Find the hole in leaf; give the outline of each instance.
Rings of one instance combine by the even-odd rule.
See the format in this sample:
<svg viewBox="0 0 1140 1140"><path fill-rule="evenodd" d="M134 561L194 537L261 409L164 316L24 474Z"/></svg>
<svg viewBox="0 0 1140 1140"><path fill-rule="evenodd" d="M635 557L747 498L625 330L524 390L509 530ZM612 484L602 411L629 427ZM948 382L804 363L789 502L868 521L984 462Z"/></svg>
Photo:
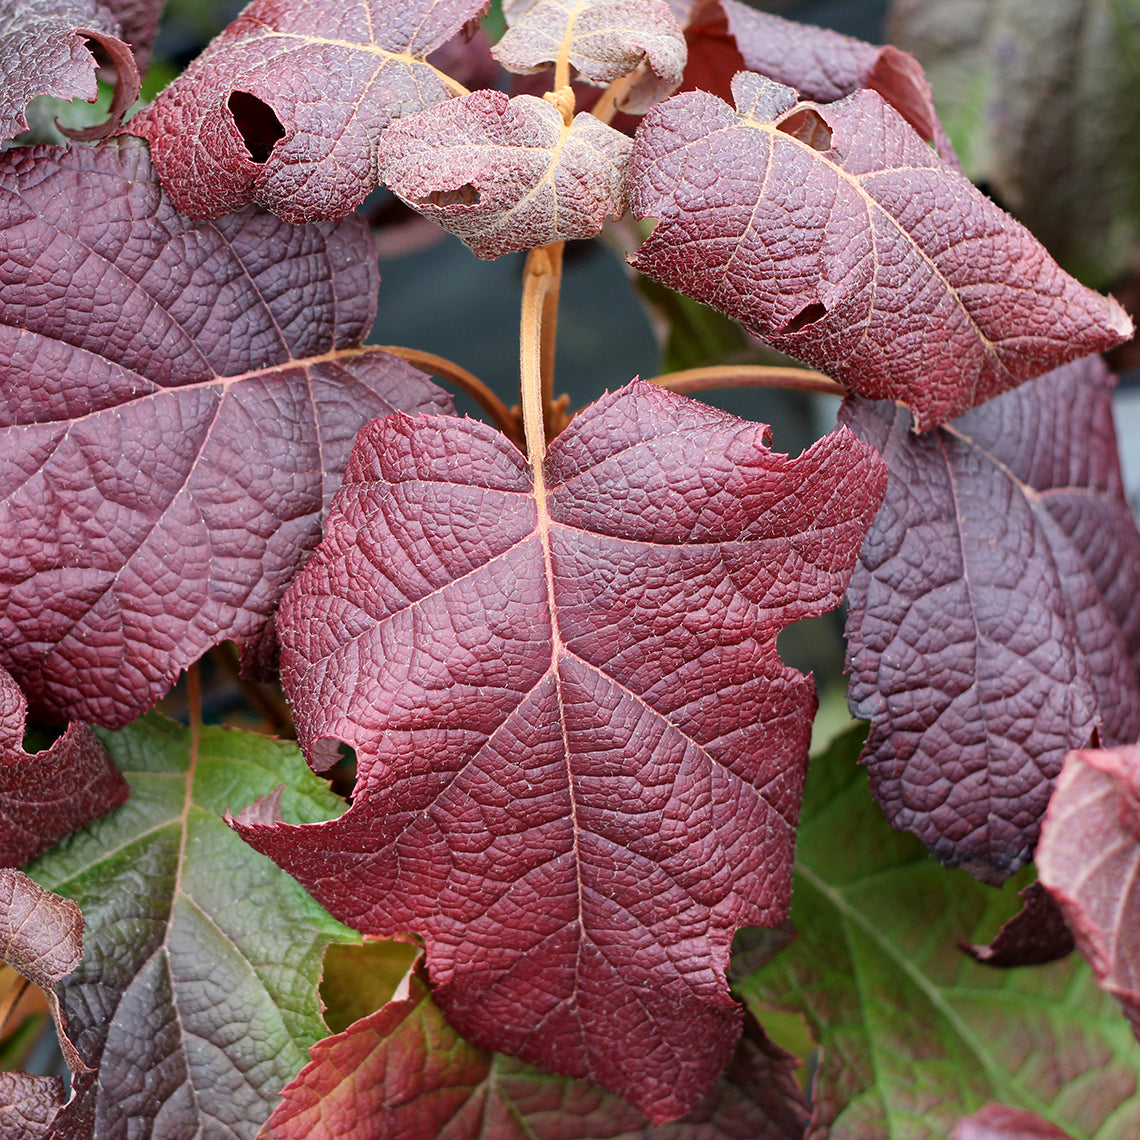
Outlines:
<svg viewBox="0 0 1140 1140"><path fill-rule="evenodd" d="M781 335L787 335L795 333L827 315L825 306L817 302L813 302L802 309L785 324L781 329L777 330Z"/></svg>
<svg viewBox="0 0 1140 1140"><path fill-rule="evenodd" d="M277 142L286 136L285 130L273 109L262 100L247 92L235 90L230 94L227 104L247 151L254 162L264 164L269 158Z"/></svg>
<svg viewBox="0 0 1140 1140"><path fill-rule="evenodd" d="M431 192L423 202L439 207L445 207L455 205L473 205L479 203L481 195L479 191L472 183L467 183L455 189Z"/></svg>
<svg viewBox="0 0 1140 1140"><path fill-rule="evenodd" d="M793 111L776 124L778 130L791 136L821 152L830 150L832 141L832 131L822 116L812 108L805 107Z"/></svg>

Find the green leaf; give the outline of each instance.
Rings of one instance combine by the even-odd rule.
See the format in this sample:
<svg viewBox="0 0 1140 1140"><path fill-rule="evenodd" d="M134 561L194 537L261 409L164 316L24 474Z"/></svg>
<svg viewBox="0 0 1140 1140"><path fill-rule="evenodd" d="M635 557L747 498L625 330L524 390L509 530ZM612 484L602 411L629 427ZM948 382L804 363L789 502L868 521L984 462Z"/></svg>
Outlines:
<svg viewBox="0 0 1140 1140"><path fill-rule="evenodd" d="M344 806L309 771L294 744L222 728L188 729L152 714L118 732L99 734L132 788L126 805L66 840L27 869L39 883L80 903L86 923L85 954L79 968L57 987L73 1039L95 1077L76 1084L76 1094L55 1123L69 1136L188 1135L252 1138L275 1105L281 1087L308 1061L308 1047L326 1034L316 990L326 944L360 937L328 916L296 882L242 842L221 816L284 783L280 809L297 822L319 822L335 816Z"/></svg>
<svg viewBox="0 0 1140 1140"><path fill-rule="evenodd" d="M866 726L858 725L811 764L801 821L792 915L799 939L737 987L762 1022L767 1007L803 1014L821 1050L811 1137L829 1136L829 1140L946 1140L959 1117L993 1100L1035 1112L1081 1140L1131 1140L1140 1133L1140 1055L1128 1025L1110 998L1100 993L1089 968L1076 955L1048 966L1000 970L977 964L958 948L960 942L985 942L1018 906L1016 890L1026 884L1024 872L996 892L963 873L943 870L912 836L890 830L870 796L866 776L856 763Z"/></svg>

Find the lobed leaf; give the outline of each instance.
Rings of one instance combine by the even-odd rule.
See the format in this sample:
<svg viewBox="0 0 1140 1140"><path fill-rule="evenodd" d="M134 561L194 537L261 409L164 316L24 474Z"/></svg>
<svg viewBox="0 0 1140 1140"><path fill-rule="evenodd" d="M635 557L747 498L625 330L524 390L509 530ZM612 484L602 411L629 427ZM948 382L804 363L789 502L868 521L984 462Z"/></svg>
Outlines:
<svg viewBox="0 0 1140 1140"><path fill-rule="evenodd" d="M70 833L121 804L127 797L129 788L88 726L74 722L49 748L30 755L22 747L27 707L23 694L7 672L0 667L0 867L20 867Z"/></svg>
<svg viewBox="0 0 1140 1140"><path fill-rule="evenodd" d="M576 80L603 87L638 70L636 80L618 103L622 111L642 114L680 85L687 54L685 39L666 0L538 0L530 3L509 3L503 6L509 27L492 52L507 70L525 75L549 68L561 60L568 63Z"/></svg>
<svg viewBox="0 0 1140 1140"><path fill-rule="evenodd" d="M828 106L797 102L794 91L756 75L741 72L733 81L736 111L706 92L687 92L654 109L637 130L627 189L634 214L659 224L631 261L638 270L736 318L773 345L827 372L860 396L898 400L910 407L922 432L1049 369L1128 339L1132 323L1115 301L1087 290L1061 271L1031 236L939 158L880 96L869 90Z"/></svg>
<svg viewBox="0 0 1140 1140"><path fill-rule="evenodd" d="M1110 407L1113 381L1101 361L1091 358L1062 368L925 436L914 436L909 415L895 405L848 402L841 419L884 455L891 472L886 501L867 538L849 591L848 646L849 696L854 714L873 721L865 755L873 789L893 825L913 831L947 865L964 865L986 880L999 881L1030 859L1052 786L1067 750L1087 744L1096 727L1113 744L1140 738L1140 610L1140 540L1123 490Z"/></svg>
<svg viewBox="0 0 1140 1140"><path fill-rule="evenodd" d="M914 837L890 829L867 794L866 782L856 763L861 726L811 762L798 837L792 916L800 937L760 971L737 986L761 1021L769 1009L801 1014L822 1051L813 1091L814 1113L807 1140L947 1140L960 1118L993 1101L1037 1114L1077 1140L1131 1140L1140 1129L1140 1055L1128 1026L1078 956L1044 966L999 970L978 964L958 949L959 941L984 943L1012 907L1018 880L997 891L932 863Z"/></svg>
<svg viewBox="0 0 1140 1140"><path fill-rule="evenodd" d="M354 937L326 914L290 879L239 841L219 818L227 808L288 782L278 795L282 810L304 821L327 819L340 804L306 769L294 745L220 728L193 731L153 715L103 739L133 788L131 798L122 808L56 847L30 868L38 881L77 900L87 921L86 947L81 964L56 989L79 1053L93 1072L75 1082L74 1094L54 1125L60 1137L102 1140L128 1135L203 1135L252 1140L275 1103L278 1092L305 1061L307 1047L324 1035L315 988L326 943Z"/></svg>
<svg viewBox="0 0 1140 1140"><path fill-rule="evenodd" d="M426 981L414 971L388 1005L312 1047L312 1060L287 1087L263 1134L265 1140L301 1140L310 1136L351 1134L354 1140L636 1140L801 1140L808 1115L803 1094L794 1080L795 1059L772 1044L752 1018L724 1076L693 1111L675 1125L651 1126L641 1113L617 1097L579 1081L558 1078L462 1041L433 1002Z"/></svg>
<svg viewBox="0 0 1140 1140"><path fill-rule="evenodd" d="M568 126L557 108L545 100L524 94L511 99L499 91L477 91L396 123L383 134L378 162L380 180L413 207L460 237L479 256L487 259L556 242L593 237L600 232L608 214L619 218L624 210L624 177L632 141L589 113L578 114Z"/></svg>
<svg viewBox="0 0 1140 1140"><path fill-rule="evenodd" d="M95 102L97 96L96 61L85 41L97 43L107 54L117 69L117 82L108 123L80 133L77 137L90 138L105 137L117 129L139 93L139 75L130 47L121 38L114 7L92 0L0 0L0 141L9 140L28 128L25 107L35 96L46 95Z"/></svg>
<svg viewBox="0 0 1140 1140"><path fill-rule="evenodd" d="M154 102L131 120L130 131L149 139L156 169L176 208L192 217L217 218L255 202L293 223L340 218L351 212L377 184L375 150L380 132L395 118L441 102L464 90L425 60L489 5L487 0L254 0Z"/></svg>
<svg viewBox="0 0 1140 1140"><path fill-rule="evenodd" d="M0 157L0 220L6 236L0 260L0 532L7 537L0 559L0 657L41 715L119 727L162 697L183 668L220 640L257 641L282 592L319 537L321 510L340 480L352 438L367 420L395 409L446 408L450 402L426 377L390 355L358 345L373 320L377 277L370 233L361 219L294 227L254 209L216 223L195 223L177 213L159 190L142 142L94 148L13 150Z"/></svg>
<svg viewBox="0 0 1140 1140"><path fill-rule="evenodd" d="M300 879L335 915L369 934L414 931L425 939L436 1000L460 1033L474 1042L623 1093L657 1123L687 1112L725 1065L739 1030L739 1013L722 976L736 927L777 923L784 917L801 775L815 702L812 682L779 662L774 642L781 627L834 605L881 492L883 473L872 453L838 431L793 461L766 449L765 429L645 384L634 383L580 413L552 445L537 489L527 462L503 436L476 422L393 415L362 432L319 553L290 590L279 615L283 676L311 763L328 763L332 738L356 749L359 777L351 810L331 824L300 828L270 822L256 804L234 822L241 835Z"/></svg>
<svg viewBox="0 0 1140 1140"><path fill-rule="evenodd" d="M1061 906L1081 953L1090 963L1102 987L1120 1002L1140 1041L1140 888L1140 747L1131 745L1117 749L1072 751L1066 759L1043 826L1037 858L1041 881Z"/></svg>

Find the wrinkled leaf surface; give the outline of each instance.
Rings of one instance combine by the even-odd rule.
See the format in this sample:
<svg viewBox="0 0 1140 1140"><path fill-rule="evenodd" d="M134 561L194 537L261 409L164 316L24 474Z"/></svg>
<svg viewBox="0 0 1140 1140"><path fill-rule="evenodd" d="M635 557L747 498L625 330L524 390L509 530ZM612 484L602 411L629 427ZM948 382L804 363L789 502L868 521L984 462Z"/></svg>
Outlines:
<svg viewBox="0 0 1140 1140"><path fill-rule="evenodd" d="M460 1032L475 1042L624 1093L657 1122L683 1114L702 1095L730 1055L740 1020L722 977L736 927L777 923L784 916L799 787L815 700L812 682L778 661L775 636L789 621L830 609L879 498L883 470L845 433L831 434L795 461L768 451L763 428L638 382L585 409L552 445L538 492L527 462L503 436L475 421L391 416L362 432L319 554L293 586L279 616L283 671L303 741L315 763L327 763L330 738L352 744L360 767L353 806L339 821L307 829L269 823L257 805L236 824L242 835L294 874L337 916L368 933L412 931L424 936L437 1001Z"/></svg>
<svg viewBox="0 0 1140 1140"><path fill-rule="evenodd" d="M560 241L593 237L602 230L606 216L620 216L624 209L624 176L632 143L627 137L588 113L577 114L568 127L552 103L526 94L512 98L499 91L479 91L400 121L386 131L380 144L380 180L414 208L456 234L480 257L491 258Z"/></svg>
<svg viewBox="0 0 1140 1140"><path fill-rule="evenodd" d="M986 946L963 944L962 949L984 964L999 968L1044 964L1067 956L1075 947L1072 934L1056 902L1040 882L1034 882L1018 893L1024 905L1011 919L1004 924L990 944Z"/></svg>
<svg viewBox="0 0 1140 1140"><path fill-rule="evenodd" d="M815 1113L808 1140L947 1140L959 1119L993 1101L1034 1112L1079 1140L1131 1140L1140 1130L1140 1050L1113 1000L1099 991L1092 973L1078 956L1044 966L999 971L976 963L958 949L958 942L986 942L1016 904L1017 880L996 891L931 862L914 837L890 829L869 796L865 777L856 762L861 733L858 729L811 763L797 843L797 875L791 915L800 937L738 988L762 1022L767 1008L801 1013L821 1047L821 1066L814 1085Z"/></svg>
<svg viewBox="0 0 1140 1140"><path fill-rule="evenodd" d="M62 1079L15 1072L0 1072L0 1140L45 1140L49 1133L50 1125L63 1099Z"/></svg>
<svg viewBox="0 0 1140 1140"><path fill-rule="evenodd" d="M375 147L380 132L395 118L437 104L463 90L426 62L426 58L487 7L487 0L255 0L152 104L131 120L130 131L148 138L159 177L179 210L192 216L216 218L256 202L293 223L344 217L377 185Z"/></svg>
<svg viewBox="0 0 1140 1140"><path fill-rule="evenodd" d="M352 1134L353 1140L587 1140L801 1140L807 1115L804 1097L794 1078L795 1059L772 1044L751 1020L725 1074L689 1115L675 1125L651 1126L640 1112L619 1098L577 1080L559 1078L464 1042L444 1019L419 974L411 974L396 997L383 1008L313 1047L311 1062L287 1088L265 1131L265 1140L305 1140L311 1136Z"/></svg>
<svg viewBox="0 0 1140 1140"><path fill-rule="evenodd" d="M1057 900L1067 919L1079 949L1092 966L1102 986L1121 1003L1140 1041L1140 756L1140 748L1132 745L1119 749L1075 751L1067 757L1042 832L1037 858L1041 880Z"/></svg>
<svg viewBox="0 0 1140 1140"><path fill-rule="evenodd" d="M50 717L120 726L154 704L189 662L222 639L256 639L288 581L319 538L319 513L339 482L354 434L366 420L394 409L446 408L449 401L421 374L389 355L358 347L374 316L377 279L371 238L362 219L295 227L253 209L215 223L195 223L176 213L159 189L141 142L65 151L46 147L8 152L0 160L0 214L6 238L0 256L0 565L0 661L20 682L33 708Z"/></svg>
<svg viewBox="0 0 1140 1140"><path fill-rule="evenodd" d="M128 804L52 850L30 868L39 882L77 901L87 921L85 957L56 989L80 1055L96 1073L76 1083L76 1091L57 1122L60 1138L102 1140L131 1135L200 1135L252 1140L276 1102L278 1091L305 1063L307 1047L324 1035L316 990L322 952L329 941L352 938L284 874L237 839L219 817L227 809L286 782L281 809L300 821L327 819L340 804L306 769L294 745L221 728L203 728L199 734L155 715L102 739L133 787Z"/></svg>
<svg viewBox="0 0 1140 1140"><path fill-rule="evenodd" d="M849 694L854 714L873 721L864 759L876 794L893 825L914 831L941 860L997 882L1030 859L1052 785L1067 750L1087 744L1097 726L1108 743L1140 738L1140 609L1140 540L1122 486L1111 410L1112 379L1101 362L1091 357L1056 371L923 437L914 436L908 414L896 405L849 401L841 418L883 454L891 471L887 499L868 536L849 592L848 647Z"/></svg>
<svg viewBox="0 0 1140 1140"><path fill-rule="evenodd" d="M26 699L9 674L0 667L0 867L19 867L52 846L55 842L122 803L129 792L125 781L110 761L103 746L87 726L74 722L49 748L33 754L25 753L22 744L25 729Z"/></svg>
<svg viewBox="0 0 1140 1140"><path fill-rule="evenodd" d="M680 94L652 111L638 130L629 170L629 199L637 217L660 219L656 229L631 260L637 269L742 321L774 346L822 369L860 396L899 400L912 409L922 432L1055 366L1127 339L1132 324L1116 302L1087 290L1061 271L1032 237L938 157L876 92L867 91L827 106L797 103L793 90L747 72L732 80L737 110L704 91Z"/></svg>

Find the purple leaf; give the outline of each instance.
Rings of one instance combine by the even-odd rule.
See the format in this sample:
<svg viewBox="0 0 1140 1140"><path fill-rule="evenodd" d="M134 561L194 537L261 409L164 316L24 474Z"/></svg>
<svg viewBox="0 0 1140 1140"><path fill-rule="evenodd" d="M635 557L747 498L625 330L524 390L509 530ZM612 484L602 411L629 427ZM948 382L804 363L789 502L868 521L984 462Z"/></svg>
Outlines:
<svg viewBox="0 0 1140 1140"><path fill-rule="evenodd" d="M49 1134L50 1125L63 1101L63 1088L61 1079L57 1077L34 1076L26 1073L0 1072L0 1136L7 1140L46 1140Z"/></svg>
<svg viewBox="0 0 1140 1140"><path fill-rule="evenodd" d="M621 1092L658 1122L687 1112L724 1066L739 1031L739 1013L723 978L736 928L780 922L786 913L794 830L815 698L812 682L779 662L775 636L789 622L832 608L881 493L883 473L874 454L840 430L793 461L767 450L764 428L638 382L581 411L551 446L538 493L527 461L503 436L477 422L393 415L362 431L319 552L291 589L279 615L283 675L311 763L326 764L334 738L356 749L359 776L351 809L337 820L311 828L268 823L257 805L234 824L243 836L293 874L336 916L370 934L411 931L424 937L436 998L455 1027L473 1042Z"/></svg>
<svg viewBox="0 0 1140 1140"><path fill-rule="evenodd" d="M970 1117L961 1119L956 1127L951 1140L1072 1140L1069 1134L1032 1112L996 1103L991 1103L984 1106Z"/></svg>
<svg viewBox="0 0 1140 1140"><path fill-rule="evenodd" d="M482 259L557 242L592 237L601 231L607 215L620 216L624 209L624 177L632 141L586 112L576 116L568 126L552 103L526 94L512 99L498 91L479 91L400 121L385 131L380 143L378 165L380 180L411 206L456 234Z"/></svg>
<svg viewBox="0 0 1140 1140"><path fill-rule="evenodd" d="M382 0L255 0L151 105L130 121L130 130L149 139L155 166L177 209L192 216L216 218L255 202L293 223L338 218L348 214L376 186L374 149L380 132L395 118L441 102L464 90L425 60L487 6L487 0L404 0L396 10Z"/></svg>
<svg viewBox="0 0 1140 1140"><path fill-rule="evenodd" d="M1133 745L1115 749L1074 751L1067 756L1045 819L1036 857L1040 880L1058 902L1072 930L1078 948L1091 965L1101 986L1119 1000L1140 1042L1140 747Z"/></svg>
<svg viewBox="0 0 1140 1140"><path fill-rule="evenodd" d="M961 944L961 948L978 962L1000 968L1010 968L1027 965L1042 965L1065 957L1074 950L1073 937L1056 903L1040 882L1034 882L1018 893L1024 904L1016 915L1004 924L990 944L986 945Z"/></svg>
<svg viewBox="0 0 1140 1140"><path fill-rule="evenodd" d="M1030 234L944 163L879 95L868 90L827 107L797 102L794 91L748 72L733 79L737 111L704 91L682 94L654 109L638 129L629 170L629 199L636 216L660 220L655 231L631 260L638 270L741 321L769 343L826 371L859 396L896 399L911 408L922 432L1063 362L1112 346L1131 335L1131 322L1116 302L1089 291L1061 271Z"/></svg>
<svg viewBox="0 0 1140 1140"><path fill-rule="evenodd" d="M863 757L876 795L894 826L914 831L941 860L998 882L1030 858L1053 782L1067 750L1086 744L1097 726L1111 743L1140 737L1140 610L1140 539L1122 491L1111 412L1112 379L1099 359L1089 358L1058 370L923 437L914 436L909 415L895 405L848 401L841 419L882 453L892 471L886 501L866 541L849 591L848 658L852 710L873 723Z"/></svg>
<svg viewBox="0 0 1140 1140"><path fill-rule="evenodd" d="M92 731L85 725L74 723L49 748L34 754L25 753L22 744L25 729L26 699L9 674L0 667L0 867L20 867L69 834L124 802L129 794L127 784Z"/></svg>
<svg viewBox="0 0 1140 1140"><path fill-rule="evenodd" d="M85 40L92 40L105 50L117 69L118 77L108 123L75 135L89 139L107 136L117 129L139 92L139 74L130 49L120 38L120 26L107 7L93 0L0 0L0 142L13 137L29 127L24 111L32 98L46 94L65 99L81 98L91 103L97 99L96 62Z"/></svg>
<svg viewBox="0 0 1140 1140"><path fill-rule="evenodd" d="M99 148L15 150L0 159L0 219L6 238L0 261L0 534L7 536L0 566L0 662L16 676L34 708L51 717L122 726L163 696L181 670L218 641L256 639L282 591L318 540L320 512L338 484L353 436L366 420L397 408L445 408L447 398L422 375L390 355L358 346L373 317L377 280L370 234L361 219L294 227L253 209L217 223L195 223L177 214L161 193L141 142Z"/></svg>

